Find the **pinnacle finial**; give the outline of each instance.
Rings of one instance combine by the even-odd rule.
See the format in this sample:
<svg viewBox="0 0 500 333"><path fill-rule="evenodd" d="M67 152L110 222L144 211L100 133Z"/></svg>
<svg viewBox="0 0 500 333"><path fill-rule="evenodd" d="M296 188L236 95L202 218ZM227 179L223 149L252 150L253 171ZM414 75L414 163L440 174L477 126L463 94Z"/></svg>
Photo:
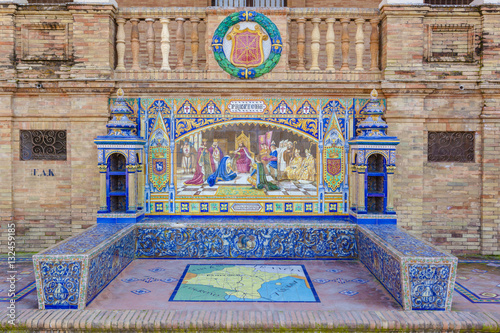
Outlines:
<svg viewBox="0 0 500 333"><path fill-rule="evenodd" d="M117 97L122 98L124 95L124 90L123 92L122 88L119 88L117 91Z"/></svg>
<svg viewBox="0 0 500 333"><path fill-rule="evenodd" d="M372 93L370 94L372 99L376 99L378 97L378 93L376 89L374 89L370 92Z"/></svg>

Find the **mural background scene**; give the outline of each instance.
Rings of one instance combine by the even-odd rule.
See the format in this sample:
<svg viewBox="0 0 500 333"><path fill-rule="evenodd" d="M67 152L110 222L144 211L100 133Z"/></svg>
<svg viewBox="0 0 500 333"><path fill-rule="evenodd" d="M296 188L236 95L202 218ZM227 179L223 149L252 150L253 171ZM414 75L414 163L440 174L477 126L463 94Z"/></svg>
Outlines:
<svg viewBox="0 0 500 333"><path fill-rule="evenodd" d="M175 98L155 99L151 98L125 99L133 114L129 117L137 123L137 134L147 142L144 160L146 164L145 204L148 215L185 214L194 215L213 214L244 215L267 214L330 214L342 216L348 214L348 180L346 176L349 149L346 143L356 132L356 126L362 119L361 113L368 99L291 98L287 99Z"/></svg>

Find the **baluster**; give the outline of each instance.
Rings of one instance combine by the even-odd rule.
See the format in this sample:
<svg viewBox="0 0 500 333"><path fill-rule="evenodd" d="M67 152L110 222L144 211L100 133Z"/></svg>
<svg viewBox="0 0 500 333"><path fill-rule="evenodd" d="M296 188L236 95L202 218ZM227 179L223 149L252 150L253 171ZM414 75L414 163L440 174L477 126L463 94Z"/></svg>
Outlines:
<svg viewBox="0 0 500 333"><path fill-rule="evenodd" d="M355 20L357 27L356 35L356 39L355 43L356 43L355 49L356 53L356 61L357 59L355 70L361 71L364 70L363 65L363 55L365 46L364 43L364 29L363 31L365 19L359 18Z"/></svg>
<svg viewBox="0 0 500 333"><path fill-rule="evenodd" d="M162 62L161 70L166 70L170 71L171 69L169 64L170 42L169 25L170 19L168 18L161 18L160 21L162 25L161 40Z"/></svg>
<svg viewBox="0 0 500 333"><path fill-rule="evenodd" d="M371 64L370 69L371 71L375 71L379 70L378 64L379 44L379 37L378 28L379 18L375 18L370 20L370 22L372 29L370 39Z"/></svg>
<svg viewBox="0 0 500 333"><path fill-rule="evenodd" d="M342 25L341 45L342 53L342 63L341 70L349 70L348 58L349 52L349 34L348 25L351 19L347 18L341 18L340 21Z"/></svg>
<svg viewBox="0 0 500 333"><path fill-rule="evenodd" d="M132 70L140 70L139 61L139 31L138 27L139 19L133 18L134 19L130 19L131 25L132 23L131 35L131 39L132 59Z"/></svg>
<svg viewBox="0 0 500 333"><path fill-rule="evenodd" d="M198 58L199 42L198 25L201 19L197 18L191 18L192 27L191 42L192 60L192 64L191 69L193 70L197 70L199 69L198 64Z"/></svg>
<svg viewBox="0 0 500 333"><path fill-rule="evenodd" d="M184 54L185 50L184 37L184 26L183 26L185 19L183 18L176 18L177 24L176 38L177 58L176 70L183 70L184 68Z"/></svg>
<svg viewBox="0 0 500 333"><path fill-rule="evenodd" d="M335 71L334 64L335 43L334 42L335 35L334 34L334 28L335 18L328 18L327 20L326 18L327 27L326 42L327 64L326 70L329 71Z"/></svg>
<svg viewBox="0 0 500 333"><path fill-rule="evenodd" d="M154 69L154 63L155 43L155 34L153 24L154 26L155 19L153 18L148 18L145 20L147 24L147 41L148 63L148 69Z"/></svg>
<svg viewBox="0 0 500 333"><path fill-rule="evenodd" d="M305 70L304 63L305 41L305 27L306 19L304 18L299 18L298 20L297 18L298 28L298 42L297 47L298 57L298 61L297 70Z"/></svg>
<svg viewBox="0 0 500 333"><path fill-rule="evenodd" d="M124 26L126 22L127 21L123 18L117 18L116 21L118 25L117 32L116 40L117 58L117 63L116 70L125 70L124 62L125 52L125 31Z"/></svg>
<svg viewBox="0 0 500 333"><path fill-rule="evenodd" d="M290 42L291 36L290 37L291 27L292 22L289 16L287 19L287 30L286 47L285 51L286 51L287 58L286 69L287 71L290 70L290 50L291 50L290 46Z"/></svg>
<svg viewBox="0 0 500 333"><path fill-rule="evenodd" d="M311 36L311 51L312 59L311 66L310 70L320 70L318 62L319 57L320 43L320 36L319 25L321 21L321 18L312 18L313 28Z"/></svg>

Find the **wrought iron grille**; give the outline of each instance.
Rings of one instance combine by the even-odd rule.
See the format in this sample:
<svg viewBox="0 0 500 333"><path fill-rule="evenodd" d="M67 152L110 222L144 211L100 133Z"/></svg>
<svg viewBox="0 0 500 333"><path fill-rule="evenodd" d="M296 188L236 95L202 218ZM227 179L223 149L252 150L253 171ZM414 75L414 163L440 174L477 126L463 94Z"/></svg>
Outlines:
<svg viewBox="0 0 500 333"><path fill-rule="evenodd" d="M474 157L475 153L474 144L475 132L428 132L428 162L474 162Z"/></svg>
<svg viewBox="0 0 500 333"><path fill-rule="evenodd" d="M66 160L67 156L66 143L66 130L20 130L20 160Z"/></svg>

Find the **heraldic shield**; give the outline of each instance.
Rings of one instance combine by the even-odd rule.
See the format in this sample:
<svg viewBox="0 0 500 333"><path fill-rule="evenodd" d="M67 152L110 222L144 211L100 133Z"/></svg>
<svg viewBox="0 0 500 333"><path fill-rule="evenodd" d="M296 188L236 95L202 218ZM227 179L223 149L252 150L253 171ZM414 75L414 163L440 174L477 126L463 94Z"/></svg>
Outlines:
<svg viewBox="0 0 500 333"><path fill-rule="evenodd" d="M260 26L256 23L254 30L249 28L241 29L239 24L236 24L226 38L232 42L230 61L234 66L247 68L258 67L265 61L264 54L263 42L269 38L267 34L263 32Z"/></svg>
<svg viewBox="0 0 500 333"><path fill-rule="evenodd" d="M344 174L343 151L343 147L340 147L328 147L325 149L324 164L326 172L325 175L325 182L328 186L331 191L335 191L340 185L344 179Z"/></svg>

